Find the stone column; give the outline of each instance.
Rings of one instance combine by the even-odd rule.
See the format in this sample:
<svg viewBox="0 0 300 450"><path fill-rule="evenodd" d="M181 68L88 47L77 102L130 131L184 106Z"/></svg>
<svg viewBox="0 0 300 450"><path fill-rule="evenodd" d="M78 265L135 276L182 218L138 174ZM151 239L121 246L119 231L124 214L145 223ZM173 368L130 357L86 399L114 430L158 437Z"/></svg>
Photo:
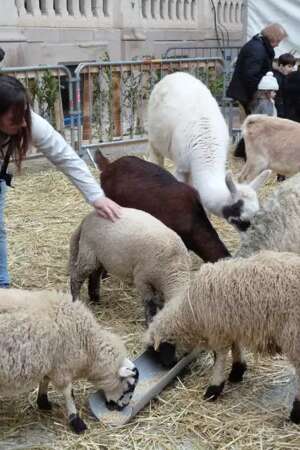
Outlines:
<svg viewBox="0 0 300 450"><path fill-rule="evenodd" d="M79 6L79 0L69 0L69 14L72 16L76 17L80 17L81 15L81 14Z"/></svg>
<svg viewBox="0 0 300 450"><path fill-rule="evenodd" d="M91 0L83 0L83 11L84 15L88 18L93 16L91 5Z"/></svg>
<svg viewBox="0 0 300 450"><path fill-rule="evenodd" d="M68 15L67 4L67 0L55 0L55 10L56 14L57 14L63 17L67 17Z"/></svg>
<svg viewBox="0 0 300 450"><path fill-rule="evenodd" d="M39 0L27 0L28 6L28 12L29 12L35 17L41 16L41 12L40 7Z"/></svg>
<svg viewBox="0 0 300 450"><path fill-rule="evenodd" d="M53 5L53 0L44 0L44 6L45 14L50 17L55 15L54 4Z"/></svg>
<svg viewBox="0 0 300 450"><path fill-rule="evenodd" d="M25 8L24 0L16 0L15 5L16 5L17 13L19 16L23 16L27 14L27 12ZM8 6L6 3L4 6L4 12L3 17L6 17L7 13L6 15L7 12L12 13L13 7L14 6ZM5 12L6 10L6 14ZM10 11L7 11L8 10Z"/></svg>
<svg viewBox="0 0 300 450"><path fill-rule="evenodd" d="M160 5L161 19L165 20L168 19L168 7L167 0L160 0Z"/></svg>
<svg viewBox="0 0 300 450"><path fill-rule="evenodd" d="M92 10L94 16L99 17L104 17L103 0L95 0L94 4L93 11Z"/></svg>

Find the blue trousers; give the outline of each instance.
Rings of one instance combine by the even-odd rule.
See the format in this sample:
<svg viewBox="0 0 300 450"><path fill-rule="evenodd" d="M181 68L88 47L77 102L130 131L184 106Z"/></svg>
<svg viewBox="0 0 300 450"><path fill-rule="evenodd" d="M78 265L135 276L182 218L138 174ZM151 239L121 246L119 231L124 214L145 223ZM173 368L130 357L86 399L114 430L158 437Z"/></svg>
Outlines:
<svg viewBox="0 0 300 450"><path fill-rule="evenodd" d="M5 200L7 187L4 180L0 180L0 239L0 287L7 287L10 282L10 278L8 270L8 251L7 238L4 217Z"/></svg>

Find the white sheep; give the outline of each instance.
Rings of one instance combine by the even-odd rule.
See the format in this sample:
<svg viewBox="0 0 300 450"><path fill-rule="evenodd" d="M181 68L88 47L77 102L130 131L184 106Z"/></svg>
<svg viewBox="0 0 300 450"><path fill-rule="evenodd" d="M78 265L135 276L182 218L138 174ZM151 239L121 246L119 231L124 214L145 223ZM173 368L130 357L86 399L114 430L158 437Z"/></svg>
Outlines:
<svg viewBox="0 0 300 450"><path fill-rule="evenodd" d="M260 250L271 250L293 252L300 254L300 235L299 231L300 215L300 174L297 174L287 180L279 185L262 204L260 209L252 220L249 228L240 234L240 246L235 256L247 257Z"/></svg>
<svg viewBox="0 0 300 450"><path fill-rule="evenodd" d="M249 115L246 119L242 127L242 132L245 142L245 148L247 160L239 176L239 181L251 180L266 169L270 169L277 173L284 175L292 175L300 171L300 154L299 150L298 137L300 138L300 124L291 120L274 117L270 117L263 115Z"/></svg>
<svg viewBox="0 0 300 450"><path fill-rule="evenodd" d="M241 381L246 365L240 351L240 346L248 348L255 352L273 355L279 352L286 356L295 368L298 384L290 418L294 423L300 423L300 389L299 385L300 367L300 257L292 253L263 251L248 258L241 258L222 260L215 263L205 263L195 276L188 293L169 303L155 316L147 331L146 340L147 344L159 352L168 349L167 362L174 357L175 348L183 352L189 352L197 347L214 351L216 356L210 384L204 397L214 401L222 392L225 381L225 362L229 350L233 344L233 361L232 370L229 377L229 381ZM160 355L163 362L166 355Z"/></svg>
<svg viewBox="0 0 300 450"><path fill-rule="evenodd" d="M114 334L103 329L85 305L78 301L72 302L72 296L52 291L30 291L14 289L0 289L0 396L7 397L30 391L39 385L37 403L39 408L47 410L51 409L51 404L48 400L47 391L50 382L64 395L70 427L77 433L83 432L87 427L77 412L72 393L72 381L79 379L86 379L93 383L97 389L103 389L109 407L122 408L128 404L132 396L138 377L138 372L134 365L126 356L126 349L120 338Z"/></svg>
<svg viewBox="0 0 300 450"><path fill-rule="evenodd" d="M147 324L163 302L168 301L181 290L188 280L190 263L188 251L180 237L172 230L151 215L143 211L129 208L123 208L121 218L115 222L112 222L100 217L94 212L86 216L71 238L70 249L70 272L71 292L75 301L79 295L84 280L89 278L89 295L92 300L99 301L99 289L101 272L106 271L122 279L132 279L143 300Z"/></svg>
<svg viewBox="0 0 300 450"><path fill-rule="evenodd" d="M238 227L240 222L248 222L259 208L256 190L264 183L270 172L266 171L249 184L238 184L234 182L230 173L226 173L226 164L229 145L229 137L228 128L218 105L208 88L199 80L187 73L178 72L166 76L155 86L150 96L148 109L149 152L151 161L163 166L164 157L170 158L176 165L176 175L179 180L186 182L191 181L192 185L198 190L203 205L209 212L225 218L231 223Z"/></svg>

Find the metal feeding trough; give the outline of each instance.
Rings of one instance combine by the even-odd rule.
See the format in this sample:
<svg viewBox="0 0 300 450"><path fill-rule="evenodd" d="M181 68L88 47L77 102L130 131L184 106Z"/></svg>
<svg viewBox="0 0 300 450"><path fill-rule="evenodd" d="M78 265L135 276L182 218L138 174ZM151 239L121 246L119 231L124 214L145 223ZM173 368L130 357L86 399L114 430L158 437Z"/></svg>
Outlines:
<svg viewBox="0 0 300 450"><path fill-rule="evenodd" d="M93 415L103 423L113 426L120 426L125 424L139 412L148 402L159 394L180 372L186 366L197 356L198 352L195 351L184 357L168 370L156 359L153 351L147 350L137 358L134 362L139 371L139 380L135 389L131 402L122 411L111 411L106 406L104 395L101 391L91 394L89 398L89 405Z"/></svg>

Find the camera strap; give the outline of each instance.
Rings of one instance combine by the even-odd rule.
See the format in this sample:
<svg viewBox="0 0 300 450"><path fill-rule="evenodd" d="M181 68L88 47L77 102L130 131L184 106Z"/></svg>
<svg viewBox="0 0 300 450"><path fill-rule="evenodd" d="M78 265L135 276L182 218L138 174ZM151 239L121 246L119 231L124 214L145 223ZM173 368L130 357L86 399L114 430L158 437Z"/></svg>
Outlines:
<svg viewBox="0 0 300 450"><path fill-rule="evenodd" d="M11 156L13 152L13 145L10 143L4 157L2 165L0 171L0 180L4 180L8 186L11 186L11 182L12 176L7 173L7 169L10 161Z"/></svg>

